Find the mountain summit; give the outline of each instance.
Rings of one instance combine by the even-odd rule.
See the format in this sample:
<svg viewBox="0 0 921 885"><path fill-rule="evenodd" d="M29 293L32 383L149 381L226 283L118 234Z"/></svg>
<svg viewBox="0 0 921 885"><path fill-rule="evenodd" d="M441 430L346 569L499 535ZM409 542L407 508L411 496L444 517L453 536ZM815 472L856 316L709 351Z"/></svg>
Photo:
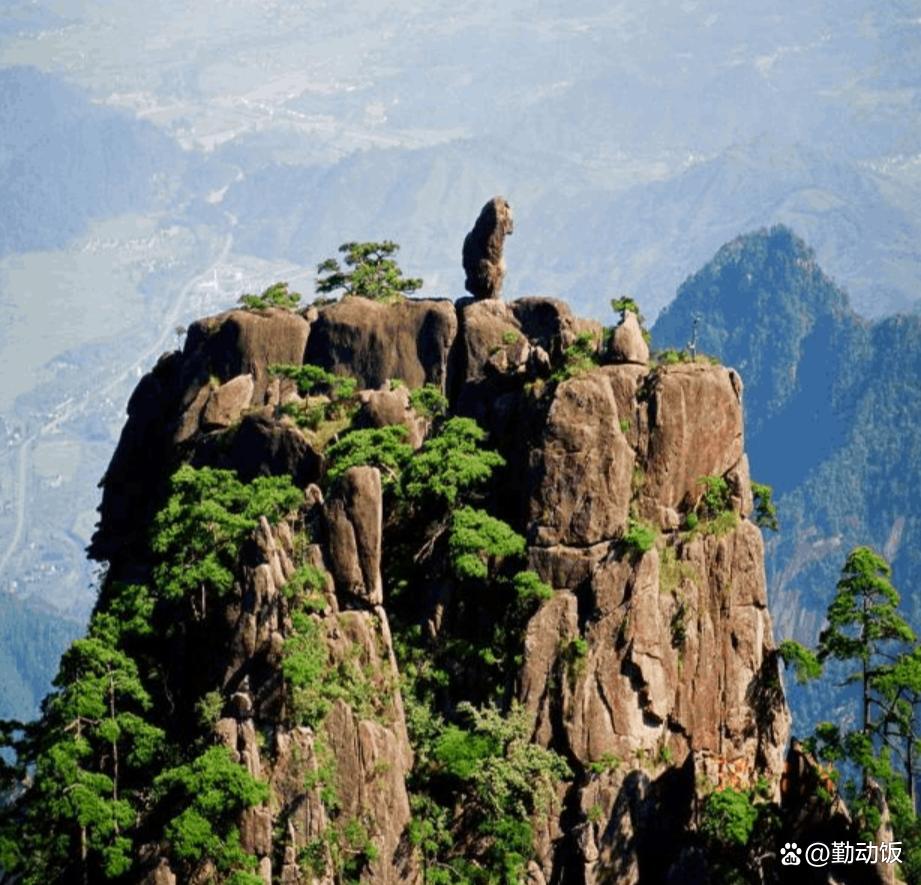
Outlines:
<svg viewBox="0 0 921 885"><path fill-rule="evenodd" d="M607 331L552 299L377 302L348 297L318 310L235 309L192 325L183 350L166 355L139 384L108 473L93 553L110 565L88 633L65 654L55 691L18 745L35 774L8 816L2 863L55 881L198 882L700 882L737 874L778 877L780 847L816 823L802 808L816 797L795 790L818 776L801 753L781 795L789 721L766 599L762 544L744 450L741 377L709 360L652 364L637 316L625 307L621 326Z"/></svg>

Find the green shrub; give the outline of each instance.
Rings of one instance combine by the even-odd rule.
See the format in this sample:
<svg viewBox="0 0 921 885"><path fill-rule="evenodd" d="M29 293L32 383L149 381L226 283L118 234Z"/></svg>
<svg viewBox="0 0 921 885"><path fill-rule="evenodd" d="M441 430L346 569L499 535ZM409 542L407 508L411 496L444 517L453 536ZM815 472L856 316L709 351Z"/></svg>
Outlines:
<svg viewBox="0 0 921 885"><path fill-rule="evenodd" d="M657 354L657 358L658 364L664 366L675 365L686 361L687 357L684 352L673 349L667 349Z"/></svg>
<svg viewBox="0 0 921 885"><path fill-rule="evenodd" d="M589 762L586 767L588 771L595 775L599 775L616 772L619 768L621 764L621 759L613 753L604 753L599 759Z"/></svg>
<svg viewBox="0 0 921 885"><path fill-rule="evenodd" d="M632 552L639 554L647 552L654 546L657 536L655 528L649 524L630 516L627 530L623 537L623 541Z"/></svg>
<svg viewBox="0 0 921 885"><path fill-rule="evenodd" d="M597 344L592 334L587 332L579 335L574 342L564 350L562 365L551 374L551 381L561 382L589 371L598 364L597 353Z"/></svg>
<svg viewBox="0 0 921 885"><path fill-rule="evenodd" d="M712 518L728 510L731 505L731 498L729 486L725 478L717 475L707 475L698 478L697 482L704 487L698 507L701 515L705 518Z"/></svg>
<svg viewBox="0 0 921 885"><path fill-rule="evenodd" d="M303 502L303 492L295 487L289 477L259 477L248 484L242 483L234 472L209 468L196 469L184 464L171 477L169 499L153 520L151 548L160 558L154 570L155 587L159 596L177 600L194 594L198 617L204 617L206 589L220 596L229 591L233 584L233 574L242 544L257 527L260 516L265 516L272 525L294 510Z"/></svg>
<svg viewBox="0 0 921 885"><path fill-rule="evenodd" d="M748 844L758 815L758 809L749 794L729 788L712 792L706 799L700 825L701 832L719 844L742 847Z"/></svg>
<svg viewBox="0 0 921 885"><path fill-rule="evenodd" d="M423 280L416 278L406 278L392 256L399 250L399 246L391 241L376 242L349 242L341 245L338 251L344 255L344 262L347 269L343 269L335 258L329 258L318 264L318 275L315 288L318 293L328 294L341 291L343 296L359 296L386 303L391 303L402 300L406 293L422 288Z"/></svg>
<svg viewBox="0 0 921 885"><path fill-rule="evenodd" d="M254 868L256 860L242 851L239 842L239 834L232 824L243 809L265 802L269 795L268 785L252 777L245 767L233 760L230 750L223 746L213 746L190 762L170 769L155 777L154 788L171 809L183 809L173 813L165 832L176 857L193 863L205 858L213 859L220 870L229 871L235 867Z"/></svg>
<svg viewBox="0 0 921 885"><path fill-rule="evenodd" d="M438 434L425 442L420 450L408 461L403 476L403 491L409 500L439 500L446 504L455 504L459 497L486 483L496 468L504 466L505 460L498 453L481 447L487 434L472 418L452 417L442 427Z"/></svg>
<svg viewBox="0 0 921 885"><path fill-rule="evenodd" d="M355 393L357 386L357 378L335 374L315 365L309 364L300 365L284 364L271 364L269 368L270 373L277 376L288 378L295 381L300 396L308 396L320 394L328 395L332 400L345 400L351 398Z"/></svg>
<svg viewBox="0 0 921 885"><path fill-rule="evenodd" d="M585 671L585 663L589 649L588 641L581 637L575 637L562 644L560 657L566 667L567 675L572 689Z"/></svg>
<svg viewBox="0 0 921 885"><path fill-rule="evenodd" d="M541 603L552 598L554 594L552 588L541 580L535 572L528 570L517 573L514 577L513 582L518 602L526 604Z"/></svg>
<svg viewBox="0 0 921 885"><path fill-rule="evenodd" d="M704 533L718 537L732 531L737 527L739 519L737 513L731 510L726 510L711 519L707 520L703 527Z"/></svg>
<svg viewBox="0 0 921 885"><path fill-rule="evenodd" d="M752 481L751 486L755 508L755 517L754 521L758 526L775 531L779 530L776 508L772 500L773 490L771 486Z"/></svg>
<svg viewBox="0 0 921 885"><path fill-rule="evenodd" d="M299 293L288 291L288 282L277 282L267 287L260 295L250 294L244 294L240 296L239 301L245 308L253 310L264 310L274 307L289 310L296 310L302 297Z"/></svg>
<svg viewBox="0 0 921 885"><path fill-rule="evenodd" d="M784 640L779 645L778 652L787 667L794 671L797 683L804 684L818 678L822 675L822 665L815 653L793 640Z"/></svg>
<svg viewBox="0 0 921 885"><path fill-rule="evenodd" d="M526 549L525 539L504 522L491 516L484 511L467 506L455 511L452 520L449 547L450 559L455 574L462 579L484 579L488 577L490 563L508 557L521 556Z"/></svg>
<svg viewBox="0 0 921 885"><path fill-rule="evenodd" d="M635 314L640 318L640 310L638 304L633 298L627 296L611 299L610 305L614 311L620 313L623 318L627 312L631 312Z"/></svg>
<svg viewBox="0 0 921 885"><path fill-rule="evenodd" d="M432 419L440 418L447 414L449 403L439 387L433 384L427 384L410 392L410 405L420 415Z"/></svg>
<svg viewBox="0 0 921 885"><path fill-rule="evenodd" d="M378 467L381 472L382 484L385 489L398 489L402 472L414 452L406 440L409 431L402 425L391 425L379 428L352 430L326 450L326 476L329 481L335 481L351 467L366 465Z"/></svg>

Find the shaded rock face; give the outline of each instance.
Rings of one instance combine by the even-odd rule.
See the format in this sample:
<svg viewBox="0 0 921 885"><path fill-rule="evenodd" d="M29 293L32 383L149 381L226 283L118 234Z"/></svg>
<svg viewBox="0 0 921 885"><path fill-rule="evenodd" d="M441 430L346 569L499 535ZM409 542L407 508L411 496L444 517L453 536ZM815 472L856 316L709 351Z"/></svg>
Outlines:
<svg viewBox="0 0 921 885"><path fill-rule="evenodd" d="M657 375L649 386L647 415L649 427L643 495L643 509L648 512L657 506L676 507L699 494L699 477L707 475L724 475L740 463L743 453L743 426L741 404L742 385L738 375L731 369L694 364L679 364Z"/></svg>
<svg viewBox="0 0 921 885"><path fill-rule="evenodd" d="M195 325L183 353L166 356L140 384L129 404L129 419L107 477L94 554L112 559L113 575L124 576L132 566L130 532L142 537L168 476L184 460L237 470L244 479L267 474L289 474L307 493L303 520L310 544L295 545L291 525L261 526L226 609L215 615L204 653L218 661L192 693L217 678L226 703L214 731L248 769L270 785L271 801L246 813L239 828L266 882L332 881L306 877L300 857L339 820L361 815L376 849L362 882L420 882L421 874L405 832L410 816L405 780L413 765L381 575L389 553L380 473L373 467L354 467L322 493L323 456L279 409L294 393L269 377L268 363L306 361L358 378L356 428L404 424L415 448L432 428L410 408L408 390L432 382L447 393L452 413L476 417L508 462L486 493L488 507L527 538L527 563L555 592L527 624L520 670L511 690L534 716L534 740L563 754L574 771L573 782L560 785L559 809L535 824L536 846L528 874L531 883L705 881L708 868L693 839L703 793L718 787L748 789L765 777L778 795L789 724L766 602L761 532L750 522L751 488L742 442L742 383L732 370L698 363L649 368L629 328L613 349L565 381L552 380L570 345L585 331L601 340L599 325L573 317L566 305L553 299L412 301L389 305L351 298L302 316L234 311ZM365 695L336 700L319 729L284 726L292 701L281 674L282 651L293 630L283 587L303 562L325 571L324 606L311 615L335 665L358 661L367 681ZM698 500L706 474L725 477L733 493L724 524L683 531L684 517ZM432 579L418 595L425 598L423 625L436 635L450 590ZM333 758L343 810L336 819L324 805L320 774ZM170 870L156 859L149 881L169 882ZM628 540L639 525L652 535L646 547Z"/></svg>
<svg viewBox="0 0 921 885"><path fill-rule="evenodd" d="M208 431L232 430L250 409L260 409L277 394L270 382L269 365L302 362L310 324L300 315L279 309L249 311L236 309L191 324L183 351L163 356L152 371L140 381L128 404L128 417L113 458L102 481L103 492L99 525L88 551L93 558L109 561L113 577L123 574L127 579L137 575L134 563L141 558L150 519L162 503L167 479L190 449L197 448ZM244 436L240 443L244 474L279 472L278 440L263 447L273 463L259 463L259 446ZM314 462L314 468L300 467L297 472L302 477L314 470L319 460L306 458ZM237 467L232 457L226 456L224 466ZM286 456L281 459L290 467L293 458Z"/></svg>
<svg viewBox="0 0 921 885"><path fill-rule="evenodd" d="M472 229L465 238L462 253L463 267L466 275L465 288L478 300L499 298L506 267L503 258L504 238L513 233L513 221L511 207L503 197L497 196L485 204Z"/></svg>
<svg viewBox="0 0 921 885"><path fill-rule="evenodd" d="M383 503L380 474L377 468L365 467L352 467L344 474L325 508L331 569L338 591L359 596L372 606L383 604L383 593L380 570L383 523Z"/></svg>
<svg viewBox="0 0 921 885"><path fill-rule="evenodd" d="M318 365L331 371L356 377L361 387L374 389L393 379L399 379L413 389L428 382L444 388L450 350L457 330L457 320L453 304L448 301L424 300L408 300L389 305L358 297L348 297L335 304L320 309L311 329L304 361Z"/></svg>

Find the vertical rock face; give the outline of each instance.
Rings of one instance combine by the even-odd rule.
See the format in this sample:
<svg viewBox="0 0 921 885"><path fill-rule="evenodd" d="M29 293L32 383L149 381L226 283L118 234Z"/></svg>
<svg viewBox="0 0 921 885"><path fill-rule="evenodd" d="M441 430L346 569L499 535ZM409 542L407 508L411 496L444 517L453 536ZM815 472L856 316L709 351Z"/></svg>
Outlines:
<svg viewBox="0 0 921 885"><path fill-rule="evenodd" d="M558 595L535 616L527 631L520 697L536 715L536 734L543 744L563 748L588 774L569 797L587 820L575 830L551 835L558 848L545 859L544 876L584 882L657 880L679 876L684 862L676 835L687 829L701 795L715 788L751 789L762 776L778 789L789 726L767 606L761 533L742 513L742 501L751 499L743 456L740 386L731 370L696 364L660 368L651 374L630 364L598 368L556 386L540 436L531 451L529 531L531 564ZM723 526L681 531L677 511L692 506L701 490L701 476L731 476L744 485ZM646 520L655 538L644 553L623 541L627 523ZM577 660L569 650L584 642Z"/></svg>
<svg viewBox="0 0 921 885"><path fill-rule="evenodd" d="M339 820L357 820L375 848L360 874L362 882L421 882L420 865L406 835L411 810L405 782L413 766L381 568L389 555L380 473L372 466L353 467L322 496L323 455L280 411L285 394L267 373L271 363L308 361L360 380L356 427L404 424L415 448L430 428L411 411L406 390L379 389L397 377L411 389L432 382L448 392L452 413L476 416L509 462L488 499L527 540L527 562L554 591L528 622L514 692L534 717L534 740L565 755L575 776L560 787L559 808L539 825L529 882L692 881L690 856L702 796L716 788L750 789L762 778L778 796L789 725L766 600L761 532L750 522L751 492L743 448L741 382L733 370L697 363L651 368L629 328L605 354L610 364L570 367L568 349L584 333L601 347L601 327L573 317L565 305L552 299L471 302L408 301L390 306L352 297L307 315L237 311L195 324L184 353L165 357L134 393L121 443L106 477L101 523L92 548L124 575L132 562L124 523L140 538L168 475L183 460L235 469L245 477L286 473L308 491L304 521L310 543L295 544L291 526L263 523L240 571L213 647L228 649L219 688L226 702L214 731L250 772L270 786L269 802L247 811L240 825L242 846L256 857L265 882L331 882L328 833L335 824L323 792L335 771ZM357 673L315 728L288 725L292 697L283 675L284 650L295 631L285 587L306 563L327 575L310 618L335 670ZM685 517L699 503L705 475L725 478L732 492L721 518L690 527ZM171 882L168 861L156 858L149 881Z"/></svg>

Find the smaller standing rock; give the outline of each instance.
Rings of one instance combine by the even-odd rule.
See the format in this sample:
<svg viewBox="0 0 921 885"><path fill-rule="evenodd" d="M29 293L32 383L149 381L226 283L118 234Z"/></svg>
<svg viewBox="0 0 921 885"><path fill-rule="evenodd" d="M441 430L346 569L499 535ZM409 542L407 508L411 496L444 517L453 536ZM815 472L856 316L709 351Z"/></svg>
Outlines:
<svg viewBox="0 0 921 885"><path fill-rule="evenodd" d="M645 366L649 359L649 348L643 336L636 314L631 311L627 311L622 321L614 330L611 346L611 355L615 362L635 363Z"/></svg>

